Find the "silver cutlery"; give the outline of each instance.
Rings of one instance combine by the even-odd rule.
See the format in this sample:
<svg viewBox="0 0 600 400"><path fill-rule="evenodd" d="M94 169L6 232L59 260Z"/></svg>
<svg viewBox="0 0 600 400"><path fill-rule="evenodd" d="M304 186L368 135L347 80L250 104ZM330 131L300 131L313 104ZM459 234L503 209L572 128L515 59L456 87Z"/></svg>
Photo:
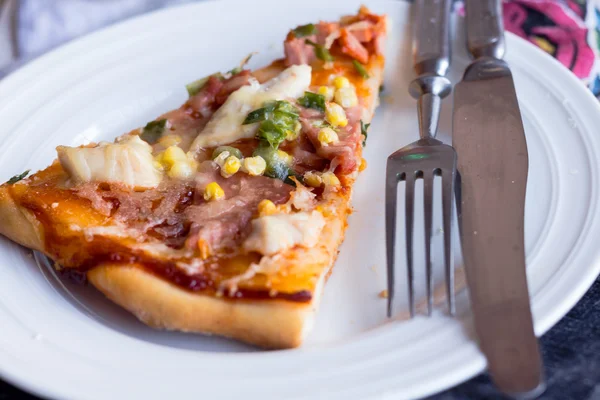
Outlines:
<svg viewBox="0 0 600 400"><path fill-rule="evenodd" d="M542 364L538 345L534 332L526 277L524 239L524 212L528 165L528 155L526 141L512 76L509 67L502 59L505 51L500 0L466 0L466 20L468 49L474 60L464 73L463 80L454 89L453 144L458 154L459 187L461 196L457 203L462 249L475 326L482 350L487 358L490 375L500 390L518 398L535 398L544 391Z"/></svg>
<svg viewBox="0 0 600 400"><path fill-rule="evenodd" d="M437 131L442 99L450 93L451 87L449 80L444 77L450 65L449 26L450 0L417 0L415 4L416 10L413 41L414 70L418 76L411 84L409 89L411 96L417 99L420 139L404 147L390 155L387 160L386 183L386 227L388 306L388 316L391 316L394 296L394 279L396 220L398 182L405 181L406 212L405 219L406 243L406 255L408 282L409 306L411 317L416 314L414 282L413 246L414 206L415 181L423 179L424 194L425 250L426 283L428 315L431 315L433 307L433 284L431 255L432 249L432 204L434 176L441 176L442 186L443 232L447 297L450 314L454 314L455 310L451 235L452 231L452 217L456 168L456 153L452 147L443 143L435 138Z"/></svg>

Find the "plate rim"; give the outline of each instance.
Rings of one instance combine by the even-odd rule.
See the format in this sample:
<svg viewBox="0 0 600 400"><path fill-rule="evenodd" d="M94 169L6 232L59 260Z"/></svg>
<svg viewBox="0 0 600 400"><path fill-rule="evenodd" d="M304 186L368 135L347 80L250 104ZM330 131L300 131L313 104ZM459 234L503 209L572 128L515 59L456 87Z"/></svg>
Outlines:
<svg viewBox="0 0 600 400"><path fill-rule="evenodd" d="M66 52L90 40L97 40L113 31L121 29L126 26L145 19L151 19L161 14L178 9L195 7L202 8L207 4L219 2L244 3L244 1L236 0L209 0L204 2L192 3L186 3L152 11L108 26L73 40L50 51L31 61L4 77L0 82L0 92L10 89L10 85L17 85L20 80L24 80L38 67L59 56L62 52ZM541 335L557 323L567 312L571 310L592 285L600 272L600 260L596 260L586 279L581 279L575 290L571 290L571 295L557 304L563 305L536 323L536 335ZM600 104L590 91L565 66L549 55L520 37L507 32L507 41L510 45L523 46L555 67L558 66L568 85L577 86L578 96L583 96L590 105L600 114ZM19 375L10 373L10 368L3 369L0 362L0 376L8 382L24 390L43 396L60 396L66 394L58 388L54 392L47 387L37 387L35 380L21 379ZM452 382L448 380L438 385L430 385L434 389L419 393L423 395L432 394L469 379L482 370L484 366L474 362L462 369L476 371L467 375L461 374L457 370L455 378ZM376 1L366 1L366 3L390 3L396 6L410 9L411 4L404 2L397 2L390 0L380 0ZM598 153L590 160L598 162ZM259 0L266 3L271 0ZM591 217L587 216L586 220Z"/></svg>

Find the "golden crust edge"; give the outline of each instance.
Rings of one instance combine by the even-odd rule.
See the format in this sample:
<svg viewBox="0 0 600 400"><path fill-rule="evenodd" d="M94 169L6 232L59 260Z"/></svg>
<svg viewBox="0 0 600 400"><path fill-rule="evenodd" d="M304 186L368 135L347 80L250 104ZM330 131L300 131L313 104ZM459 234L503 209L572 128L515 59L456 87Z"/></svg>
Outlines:
<svg viewBox="0 0 600 400"><path fill-rule="evenodd" d="M298 302L276 299L255 300L251 299L234 299L191 292L162 279L142 269L140 265L127 266L111 264L103 264L89 271L87 275L90 282L112 301L129 311L144 323L154 328L204 334L213 334L238 340L265 348L276 349L294 348L301 345L312 327L324 285L337 255L336 249L343 240L345 230L343 220L337 219L337 223L329 224L327 249L314 249L314 251L329 252L328 265L324 265L311 300L307 302Z"/></svg>
<svg viewBox="0 0 600 400"><path fill-rule="evenodd" d="M37 219L33 213L16 203L7 184L0 187L0 233L11 240L31 249L40 251L44 251L43 232L42 224Z"/></svg>

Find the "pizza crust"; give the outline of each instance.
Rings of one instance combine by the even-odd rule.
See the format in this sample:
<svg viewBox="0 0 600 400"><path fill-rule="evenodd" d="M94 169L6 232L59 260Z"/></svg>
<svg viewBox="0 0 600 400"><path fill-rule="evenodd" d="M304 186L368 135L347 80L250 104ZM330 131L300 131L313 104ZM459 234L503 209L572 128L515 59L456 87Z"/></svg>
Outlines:
<svg viewBox="0 0 600 400"><path fill-rule="evenodd" d="M43 229L42 224L38 221L33 213L17 204L11 195L8 186L0 187L0 233L12 240L26 247L43 252L44 247L43 242Z"/></svg>
<svg viewBox="0 0 600 400"><path fill-rule="evenodd" d="M88 272L88 278L91 283L113 301L128 310L144 323L154 328L218 335L228 337L267 348L288 348L300 346L311 325L316 307L316 300L306 303L296 303L280 300L246 300L219 298L186 291L145 271L134 265L128 266L106 264L95 268Z"/></svg>
<svg viewBox="0 0 600 400"><path fill-rule="evenodd" d="M265 348L276 349L299 347L311 329L325 281L337 256L337 248L343 240L345 216L329 222L323 232L324 242L319 246L305 250L304 255L322 264L318 282L310 302L298 302L276 299L252 300L214 296L185 290L149 272L140 264L121 265L117 264L103 264L87 272L88 281L114 302L129 311L144 323L154 328L224 336L239 340ZM43 227L31 212L15 203L7 187L0 187L0 233L21 245L43 252ZM343 195L339 200L348 200Z"/></svg>
<svg viewBox="0 0 600 400"><path fill-rule="evenodd" d="M305 250L304 257L322 262L320 275L310 302L296 302L278 299L252 300L213 296L188 291L162 279L143 269L141 265L134 265L103 264L89 271L87 275L89 281L112 301L126 309L147 325L155 328L188 332L219 335L239 340L265 348L276 349L292 348L300 346L312 327L325 282L329 275L338 253L337 249L344 238L346 212L343 217L331 220L323 231L321 246Z"/></svg>

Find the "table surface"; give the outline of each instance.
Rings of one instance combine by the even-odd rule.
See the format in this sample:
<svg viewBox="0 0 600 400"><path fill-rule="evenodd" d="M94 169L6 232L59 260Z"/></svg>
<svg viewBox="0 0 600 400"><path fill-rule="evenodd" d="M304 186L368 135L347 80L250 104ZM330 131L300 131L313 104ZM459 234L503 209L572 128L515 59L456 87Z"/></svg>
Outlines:
<svg viewBox="0 0 600 400"><path fill-rule="evenodd" d="M600 399L600 278L577 305L554 327L541 338L542 352L545 364L548 388L542 399L547 400L593 400ZM497 393L486 374L482 374L452 389L429 398L428 400L488 399L492 400L506 398ZM0 400L27 399L36 399L5 382L0 379Z"/></svg>

